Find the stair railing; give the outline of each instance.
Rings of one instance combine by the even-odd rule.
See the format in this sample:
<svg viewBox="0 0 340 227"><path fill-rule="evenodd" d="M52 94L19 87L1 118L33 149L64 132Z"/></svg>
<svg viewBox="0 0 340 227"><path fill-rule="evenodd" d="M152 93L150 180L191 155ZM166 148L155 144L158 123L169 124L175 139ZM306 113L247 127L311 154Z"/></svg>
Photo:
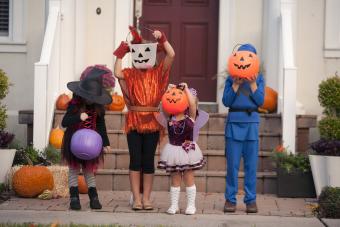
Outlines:
<svg viewBox="0 0 340 227"><path fill-rule="evenodd" d="M59 92L60 68L60 15L60 1L50 1L49 12L42 48L40 59L34 66L34 112L33 135L33 144L35 148L42 150L48 145L49 135L53 119L55 101Z"/></svg>

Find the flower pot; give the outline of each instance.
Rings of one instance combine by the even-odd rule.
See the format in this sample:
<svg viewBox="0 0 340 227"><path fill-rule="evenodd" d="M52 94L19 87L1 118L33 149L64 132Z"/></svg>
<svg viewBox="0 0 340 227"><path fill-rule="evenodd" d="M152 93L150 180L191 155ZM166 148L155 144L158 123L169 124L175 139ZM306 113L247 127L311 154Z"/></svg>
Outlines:
<svg viewBox="0 0 340 227"><path fill-rule="evenodd" d="M317 196L319 196L321 192L323 187L324 187L328 184L327 175L327 161L326 156L318 155L309 155L309 158L312 172L313 176L314 183L315 189Z"/></svg>
<svg viewBox="0 0 340 227"><path fill-rule="evenodd" d="M327 177L328 182L328 186L335 187L340 187L340 179L339 175L340 171L340 157L336 156L326 156Z"/></svg>
<svg viewBox="0 0 340 227"><path fill-rule="evenodd" d="M277 168L277 195L278 197L301 198L315 198L316 196L312 174L311 172L303 172L298 170L294 171L288 173L285 169L281 168Z"/></svg>
<svg viewBox="0 0 340 227"><path fill-rule="evenodd" d="M4 183L6 182L6 178L7 174L9 171L12 165L16 151L16 149L0 149L0 167L1 165L0 172L0 183Z"/></svg>

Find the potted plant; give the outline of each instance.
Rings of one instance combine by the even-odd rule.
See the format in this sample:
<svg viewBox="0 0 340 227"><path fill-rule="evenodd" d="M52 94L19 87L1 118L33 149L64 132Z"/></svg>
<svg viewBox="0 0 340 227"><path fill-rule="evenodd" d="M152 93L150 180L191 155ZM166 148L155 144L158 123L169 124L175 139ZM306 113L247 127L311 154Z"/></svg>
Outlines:
<svg viewBox="0 0 340 227"><path fill-rule="evenodd" d="M6 128L6 120L7 116L6 111L6 106L0 103L0 158L0 183L4 183L5 182L7 173L12 165L15 153L15 149L9 149L9 145L12 141L14 137L14 135L3 130ZM6 97L9 91L9 88L10 84L8 78L6 74L3 70L0 69L0 100L1 100Z"/></svg>
<svg viewBox="0 0 340 227"><path fill-rule="evenodd" d="M338 75L336 75L320 83L319 88L319 93L318 97L321 105L324 109L324 116L322 120L320 120L318 126L320 134L320 140L314 142L310 147L315 151L309 155L315 187L317 195L319 196L324 186L340 187L340 179L338 175L340 168L340 79Z"/></svg>
<svg viewBox="0 0 340 227"><path fill-rule="evenodd" d="M313 180L309 161L308 156L299 153L295 154L288 152L287 148L284 148L281 144L274 149L273 154L273 158L277 167L277 196L280 197L310 198L315 198L315 193Z"/></svg>
<svg viewBox="0 0 340 227"><path fill-rule="evenodd" d="M334 218L339 219L340 217L340 188L338 187L328 187L328 186L324 188L323 189L318 199L318 206L315 211L318 217L321 218Z"/></svg>

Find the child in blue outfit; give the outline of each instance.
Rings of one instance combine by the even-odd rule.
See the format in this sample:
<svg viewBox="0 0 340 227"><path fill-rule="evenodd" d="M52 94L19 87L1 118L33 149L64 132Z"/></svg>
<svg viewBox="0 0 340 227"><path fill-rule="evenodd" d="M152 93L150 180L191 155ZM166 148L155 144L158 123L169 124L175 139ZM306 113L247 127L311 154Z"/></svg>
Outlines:
<svg viewBox="0 0 340 227"><path fill-rule="evenodd" d="M225 130L227 169L224 212L236 212L236 196L238 189L238 174L241 157L243 158L245 175L244 180L244 189L245 193L244 202L247 208L247 213L257 213L256 196L256 176L259 145L259 127L260 117L257 111L258 107L262 105L264 101L264 80L262 74L259 74L250 79L243 79L229 76L226 81L222 102L227 107L229 107L229 113L227 119ZM238 51L246 50L256 54L256 50L251 44L244 44L238 48Z"/></svg>

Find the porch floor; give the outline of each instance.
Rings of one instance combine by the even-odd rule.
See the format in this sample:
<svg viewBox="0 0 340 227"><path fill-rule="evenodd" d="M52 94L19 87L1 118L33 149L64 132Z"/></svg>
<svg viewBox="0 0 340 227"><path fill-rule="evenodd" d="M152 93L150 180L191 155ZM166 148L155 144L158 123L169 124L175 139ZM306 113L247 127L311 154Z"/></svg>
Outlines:
<svg viewBox="0 0 340 227"><path fill-rule="evenodd" d="M274 195L263 194L259 194L257 198L257 202L259 210L258 214L252 214L250 215L270 216L293 217L313 217L312 209L316 203L316 199L300 198L279 198ZM0 204L0 210L20 210L43 211L69 211L69 199L65 198L46 200L21 198L12 196L11 199ZM136 213L135 211L132 211L128 203L130 196L130 192L126 191L99 191L99 195L103 208L98 212L125 213ZM197 214L210 214L223 215L224 197L223 193L197 193L196 203L197 209ZM167 192L158 191L152 193L152 199L155 209L152 211L138 211L138 213L165 213L169 205L169 193ZM244 195L238 195L238 202L236 215L245 215L245 206L242 200ZM82 211L87 212L91 210L89 207L89 200L87 195L80 195L82 207ZM186 200L185 193L181 192L180 199L180 206L181 212L183 215L186 204Z"/></svg>

